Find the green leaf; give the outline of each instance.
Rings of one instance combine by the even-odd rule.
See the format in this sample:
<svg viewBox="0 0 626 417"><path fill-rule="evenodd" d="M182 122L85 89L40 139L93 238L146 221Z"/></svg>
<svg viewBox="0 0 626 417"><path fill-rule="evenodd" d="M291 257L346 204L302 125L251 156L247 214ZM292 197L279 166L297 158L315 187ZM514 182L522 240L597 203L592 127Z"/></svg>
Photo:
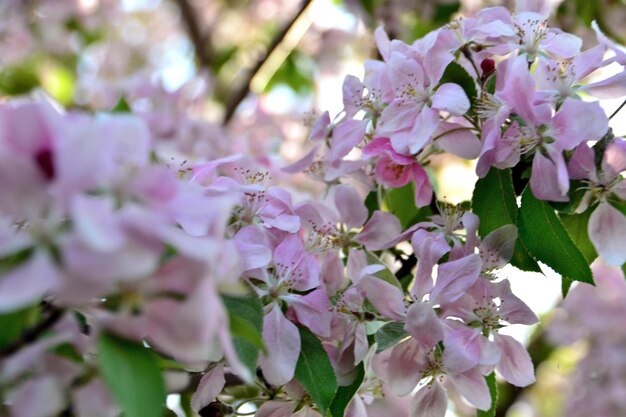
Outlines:
<svg viewBox="0 0 626 417"><path fill-rule="evenodd" d="M385 268L375 273L369 274L400 288L398 289L402 289L401 284L394 274L390 271L382 260L372 253L366 250L365 252L367 261L369 265L378 264L383 265Z"/></svg>
<svg viewBox="0 0 626 417"><path fill-rule="evenodd" d="M594 209L589 209L580 214L566 215L561 215L560 218L568 233L580 251L581 251L588 263L591 263L598 256L594 246L590 240L588 234L588 224L590 216Z"/></svg>
<svg viewBox="0 0 626 417"><path fill-rule="evenodd" d="M500 170L492 168L485 177L477 181L472 198L472 211L480 217L479 235L483 238L495 229L507 224L516 224L518 209L510 170ZM540 267L528 252L522 241L518 237L511 263L518 268L525 271L541 272Z"/></svg>
<svg viewBox="0 0 626 417"><path fill-rule="evenodd" d="M35 324L39 315L39 309L36 305L25 309L10 312L0 315L0 342L0 348L4 347L13 342L21 336L24 330Z"/></svg>
<svg viewBox="0 0 626 417"><path fill-rule="evenodd" d="M24 64L17 66L4 69L0 72L0 94L11 96L24 95L41 84L35 71L36 64L29 64Z"/></svg>
<svg viewBox="0 0 626 417"><path fill-rule="evenodd" d="M381 352L389 348L394 346L402 340L406 338L408 335L404 329L404 323L400 322L389 322L380 328L375 334L375 340L377 344L376 353Z"/></svg>
<svg viewBox="0 0 626 417"><path fill-rule="evenodd" d="M473 108L477 95L477 89L473 78L461 65L454 61L452 61L446 68L439 85L446 83L454 83L459 85L465 92Z"/></svg>
<svg viewBox="0 0 626 417"><path fill-rule="evenodd" d="M331 404L337 391L337 384L335 374L327 354L318 338L310 331L303 327L299 327L301 342L301 350L295 370L295 377L309 394L320 410L322 415L326 415L326 411Z"/></svg>
<svg viewBox="0 0 626 417"><path fill-rule="evenodd" d="M362 361L357 367L357 375L351 385L338 387L337 392L330 406L330 410L332 417L344 417L345 410L360 387L365 375L364 366Z"/></svg>
<svg viewBox="0 0 626 417"><path fill-rule="evenodd" d="M222 299L229 315L230 325L235 351L242 362L251 372L253 376L256 372L259 350L265 350L262 340L262 334L263 314L261 302L255 294L252 293L245 297L236 297L223 295Z"/></svg>
<svg viewBox="0 0 626 417"><path fill-rule="evenodd" d="M400 188L389 189L385 195L386 204L390 213L394 214L399 219L403 229L405 229L410 223L411 219L417 215L418 210L414 202L414 186L412 182Z"/></svg>
<svg viewBox="0 0 626 417"><path fill-rule="evenodd" d="M491 398L491 408L487 411L477 410L477 417L495 417L496 415L497 402L498 398L497 385L495 373L493 372L485 377L490 392Z"/></svg>
<svg viewBox="0 0 626 417"><path fill-rule="evenodd" d="M366 208L367 206L368 212L368 219L371 218L372 214L377 210L381 210L380 209L378 202L378 192L376 191L372 191L366 196L365 203Z"/></svg>
<svg viewBox="0 0 626 417"><path fill-rule="evenodd" d="M570 289L573 282L572 280L571 280L566 277L562 277L561 287L562 293L562 297L565 299L568 294Z"/></svg>
<svg viewBox="0 0 626 417"><path fill-rule="evenodd" d="M104 380L123 411L125 417L153 417L161 414L165 401L166 394L163 377L159 368L156 355L150 350L137 343L129 341L104 332L97 340L100 370Z"/></svg>
<svg viewBox="0 0 626 417"><path fill-rule="evenodd" d="M522 203L520 211L518 224L520 234L529 251L540 261L544 262L558 273L570 279L589 283L593 283L591 271L584 256L574 243L553 209L548 203L536 199L528 186L522 194Z"/></svg>
<svg viewBox="0 0 626 417"><path fill-rule="evenodd" d="M129 104L126 99L122 96L121 96L116 104L111 111L113 113L130 113L133 111L132 110Z"/></svg>

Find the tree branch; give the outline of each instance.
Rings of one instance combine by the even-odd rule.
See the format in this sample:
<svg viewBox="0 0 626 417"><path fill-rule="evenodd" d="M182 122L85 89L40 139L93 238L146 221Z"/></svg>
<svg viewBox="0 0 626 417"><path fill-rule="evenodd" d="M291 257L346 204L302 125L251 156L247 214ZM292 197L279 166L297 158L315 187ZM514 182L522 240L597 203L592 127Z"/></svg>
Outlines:
<svg viewBox="0 0 626 417"><path fill-rule="evenodd" d="M204 35L196 18L196 12L193 7L189 4L188 0L175 0L181 12L181 17L184 22L191 41L192 41L198 61L200 66L208 68L211 67L212 57L210 37Z"/></svg>
<svg viewBox="0 0 626 417"><path fill-rule="evenodd" d="M257 62L248 72L241 87L232 95L231 99L227 104L225 114L223 121L223 125L227 125L234 115L236 110L241 102L245 99L249 92L252 80L267 60L283 41L290 30L312 2L312 0L303 0L300 6L295 14L276 35L268 46L265 52Z"/></svg>
<svg viewBox="0 0 626 417"><path fill-rule="evenodd" d="M0 360L10 356L15 353L23 347L39 338L43 333L55 325L63 315L63 310L49 304L48 309L48 314L43 320L22 332L21 336L17 339L1 348L0 349Z"/></svg>

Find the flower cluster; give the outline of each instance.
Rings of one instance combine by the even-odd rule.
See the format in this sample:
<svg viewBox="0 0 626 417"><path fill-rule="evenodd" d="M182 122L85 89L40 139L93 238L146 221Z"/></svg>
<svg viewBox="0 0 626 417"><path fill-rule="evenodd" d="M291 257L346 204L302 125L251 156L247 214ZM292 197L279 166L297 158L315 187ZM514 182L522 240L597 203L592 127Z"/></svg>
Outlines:
<svg viewBox="0 0 626 417"><path fill-rule="evenodd" d="M245 414L241 405L254 405L258 416L374 416L374 406L388 391L399 396L411 395L409 416L445 416L448 388L453 388L480 411L495 408L488 383L494 372L519 388L535 382L531 358L522 344L499 330L511 324L536 324L537 316L513 292L499 269L510 263L532 271L541 260L572 280L592 281L588 265L596 256L615 267L625 263L626 225L622 171L626 168L626 141L611 134L608 118L597 102L581 101L579 94L622 95L626 71L597 83L584 83L582 78L609 64L626 65L625 53L597 30L598 45L582 53L579 38L547 26L545 14L521 7L514 15L498 7L483 10L474 18L459 19L409 45L375 32L382 61L367 61L364 80L349 75L343 84L344 110L332 120L327 111L311 122L309 138L313 148L300 160L284 168L287 173L303 172L325 184L324 199L307 199L272 179L272 171L253 155L194 153L186 161L178 156L190 152L189 144L172 141L166 147L154 128L155 121L130 113L97 114L65 113L48 102L15 101L0 104L0 322L12 323L6 339L0 338L0 413L23 417L118 415L121 410L130 417L162 414L165 392L181 394L195 413ZM428 167L432 155L446 152L476 162L479 179L472 203L453 206L439 201ZM584 247L565 225L582 221L591 244ZM497 175L499 188L488 195L479 193ZM554 256L554 241L569 259ZM412 194L399 201L394 193L404 190ZM511 167L522 173L512 180ZM515 193L523 194L520 208Z"/></svg>

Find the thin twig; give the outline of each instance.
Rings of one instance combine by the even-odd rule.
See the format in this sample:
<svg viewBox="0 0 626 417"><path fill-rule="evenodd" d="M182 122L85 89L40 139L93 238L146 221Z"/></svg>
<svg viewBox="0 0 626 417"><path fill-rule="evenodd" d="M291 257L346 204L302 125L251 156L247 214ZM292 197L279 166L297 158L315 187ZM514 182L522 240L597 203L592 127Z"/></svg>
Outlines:
<svg viewBox="0 0 626 417"><path fill-rule="evenodd" d="M616 115L617 115L620 110L626 105L626 99L609 117L609 121L610 120Z"/></svg>
<svg viewBox="0 0 626 417"><path fill-rule="evenodd" d="M184 21L185 25L195 49L196 56L201 67L210 68L212 61L212 54L211 50L210 37L203 34L197 19L197 13L187 0L175 0L181 12L182 21Z"/></svg>
<svg viewBox="0 0 626 417"><path fill-rule="evenodd" d="M303 0L300 6L295 14L276 35L268 46L265 52L253 67L248 72L244 81L239 89L233 94L231 99L227 104L225 114L223 121L223 125L227 125L234 115L236 110L241 102L246 98L250 90L252 80L274 51L282 42L292 27L312 2L312 0Z"/></svg>
<svg viewBox="0 0 626 417"><path fill-rule="evenodd" d="M48 308L48 314L43 320L31 327L24 330L19 338L1 348L0 349L0 360L10 356L28 344L36 340L46 331L55 325L63 315L63 310L50 305Z"/></svg>

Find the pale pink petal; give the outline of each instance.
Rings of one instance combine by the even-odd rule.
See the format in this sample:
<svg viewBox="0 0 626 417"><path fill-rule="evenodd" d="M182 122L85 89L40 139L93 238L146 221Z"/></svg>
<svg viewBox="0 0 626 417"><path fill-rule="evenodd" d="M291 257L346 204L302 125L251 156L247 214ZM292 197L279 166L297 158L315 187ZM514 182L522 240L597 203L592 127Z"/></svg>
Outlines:
<svg viewBox="0 0 626 417"><path fill-rule="evenodd" d="M624 97L626 94L626 71L620 71L619 73L606 79L588 84L582 87L581 90L586 92L595 97L601 99L612 99Z"/></svg>
<svg viewBox="0 0 626 417"><path fill-rule="evenodd" d="M308 327L315 334L322 337L330 337L330 324L331 316L330 311L331 305L324 289L317 289L303 296L289 296L290 305L289 311L294 314L298 322Z"/></svg>
<svg viewBox="0 0 626 417"><path fill-rule="evenodd" d="M65 406L65 401L63 392L63 388L55 378L51 376L43 376L28 380L9 393L8 398L12 416L17 417L53 417L58 415L62 411Z"/></svg>
<svg viewBox="0 0 626 417"><path fill-rule="evenodd" d="M616 137L607 147L604 153L602 164L602 169L604 176L607 180L611 180L616 177L621 173L626 170L626 139L622 138Z"/></svg>
<svg viewBox="0 0 626 417"><path fill-rule="evenodd" d="M569 33L566 33L556 29L551 29L547 35L547 40L542 43L542 45L547 52L560 58L570 58L578 54L582 45L582 41L579 37Z"/></svg>
<svg viewBox="0 0 626 417"><path fill-rule="evenodd" d="M374 276L366 275L359 280L358 286L365 294L368 299L377 310L382 315L393 320L403 320L406 314L406 309L404 301L404 296L401 290L395 286Z"/></svg>
<svg viewBox="0 0 626 417"><path fill-rule="evenodd" d="M203 376L200 381L198 387L191 400L191 408L196 412L198 412L215 400L218 394L220 394L225 385L224 366L219 364Z"/></svg>
<svg viewBox="0 0 626 417"><path fill-rule="evenodd" d="M510 336L498 334L495 337L495 342L501 351L501 361L497 364L496 369L507 381L516 386L521 387L527 386L535 382L534 367L529 354L524 346L519 342Z"/></svg>
<svg viewBox="0 0 626 417"><path fill-rule="evenodd" d="M291 283L293 289L300 291L305 291L316 287L319 283L319 266L317 262L311 255L307 253L300 239L297 235L289 235L278 245L274 251L274 265L283 265L281 268L281 279L286 280L290 279L294 282Z"/></svg>
<svg viewBox="0 0 626 417"><path fill-rule="evenodd" d="M443 356L444 366L449 373L455 374L464 372L476 366L479 362L481 354L481 347L480 343L481 337L479 329L462 327L447 334L444 339L444 344L445 348Z"/></svg>
<svg viewBox="0 0 626 417"><path fill-rule="evenodd" d="M329 113L330 112L326 111L320 115L314 122L309 133L309 140L315 141L319 141L324 140L327 136L329 132L330 118ZM345 81L344 83L344 98L345 96ZM346 83L350 76L346 76Z"/></svg>
<svg viewBox="0 0 626 417"><path fill-rule="evenodd" d="M445 263L439 266L436 283L431 294L431 302L435 304L442 304L456 301L459 298L471 287L478 278L482 267L482 262L478 254L473 254L457 260Z"/></svg>
<svg viewBox="0 0 626 417"><path fill-rule="evenodd" d="M328 156L332 164L336 169L339 165L339 161L351 151L364 139L367 124L367 120L358 120L350 119L333 128L331 147Z"/></svg>
<svg viewBox="0 0 626 417"><path fill-rule="evenodd" d="M427 303L416 302L410 306L407 313L406 322L404 327L407 333L411 335L416 342L420 344L425 350L429 350L434 347L437 342L443 340L444 336L443 327L439 318L436 314L431 305Z"/></svg>
<svg viewBox="0 0 626 417"><path fill-rule="evenodd" d="M386 244L396 237L402 232L402 228L397 217L389 213L381 211L375 211L360 233L355 236L354 240L359 243L363 244L368 250L380 250L386 248Z"/></svg>
<svg viewBox="0 0 626 417"><path fill-rule="evenodd" d="M346 410L344 417L368 417L367 410L365 404L358 394L353 397Z"/></svg>
<svg viewBox="0 0 626 417"><path fill-rule="evenodd" d="M291 417L294 411L297 404L291 401L285 401L271 400L263 403L255 413L255 417Z"/></svg>
<svg viewBox="0 0 626 417"><path fill-rule="evenodd" d="M283 385L290 381L294 376L295 369L300 351L300 336L297 328L293 323L286 319L281 311L279 306L276 303L265 316L263 326L263 339L267 350L267 354L261 356L259 361L265 378L272 384L278 386Z"/></svg>
<svg viewBox="0 0 626 417"><path fill-rule="evenodd" d="M0 279L0 313L4 313L20 309L39 302L46 295L52 292L61 285L62 277L50 258L44 251L37 251L28 260L5 273Z"/></svg>
<svg viewBox="0 0 626 417"><path fill-rule="evenodd" d="M238 231L233 240L238 251L242 265L242 270L246 271L266 266L272 261L272 252L267 241L264 231L260 228L256 226L246 226Z"/></svg>
<svg viewBox="0 0 626 417"><path fill-rule="evenodd" d="M368 218L368 211L363 201L364 200L353 187L343 184L334 188L334 201L344 223L350 228L354 228L362 226Z"/></svg>
<svg viewBox="0 0 626 417"><path fill-rule="evenodd" d="M569 179L566 166L561 151L552 149L548 156L544 156L540 151L536 152L533 159L530 186L533 193L536 198L541 200L558 201L568 201L567 192L569 188Z"/></svg>
<svg viewBox="0 0 626 417"><path fill-rule="evenodd" d="M363 98L365 86L362 83L358 78L352 75L347 75L344 80L342 87L343 103L347 118L351 118L362 109L364 102ZM325 113L327 116L328 112Z"/></svg>
<svg viewBox="0 0 626 417"><path fill-rule="evenodd" d="M477 158L480 153L482 144L476 134L469 130L464 126L453 123L442 123L434 133L434 136L444 135L434 141L437 147L445 151L469 160Z"/></svg>
<svg viewBox="0 0 626 417"><path fill-rule="evenodd" d="M447 409L447 395L439 383L435 381L419 390L412 399L409 407L410 413L409 412L410 417L444 417Z"/></svg>
<svg viewBox="0 0 626 417"><path fill-rule="evenodd" d="M431 183L427 173L422 166L416 163L412 167L412 174L414 182L415 187L414 202L417 207L423 207L429 205L432 199L433 191Z"/></svg>
<svg viewBox="0 0 626 417"><path fill-rule="evenodd" d="M595 178L595 173L596 169L594 152L586 143L582 143L575 149L574 153L568 162L568 173L570 178L575 180L582 179L591 179Z"/></svg>
<svg viewBox="0 0 626 417"><path fill-rule="evenodd" d="M458 392L477 408L483 410L488 410L491 405L491 396L484 376L479 372L478 368L474 368L463 373L454 375L450 378Z"/></svg>
<svg viewBox="0 0 626 417"><path fill-rule="evenodd" d="M439 112L426 106L416 119L411 132L412 137L408 143L408 147L411 154L416 154L427 144L433 133L436 129L440 122ZM395 145L394 149L398 150ZM392 141L392 145L394 145L393 140Z"/></svg>
<svg viewBox="0 0 626 417"><path fill-rule="evenodd" d="M388 60L390 52L390 40L388 36L384 30L382 26L378 26L375 31L374 34L376 45L380 53L384 60Z"/></svg>
<svg viewBox="0 0 626 417"><path fill-rule="evenodd" d="M294 162L293 163L282 168L282 171L293 174L301 172L305 170L310 167L314 160L318 151L319 145L317 145L312 149L300 159Z"/></svg>
<svg viewBox="0 0 626 417"><path fill-rule="evenodd" d="M453 115L460 116L464 115L470 109L470 102L462 87L457 84L451 83L445 83L440 86L431 98L432 108L445 111Z"/></svg>
<svg viewBox="0 0 626 417"><path fill-rule="evenodd" d="M424 361L427 356L427 352L417 343L413 339L409 339L398 344L392 348L387 365L387 382L392 392L399 396L404 396L410 393L421 379L421 371L424 366Z"/></svg>
<svg viewBox="0 0 626 417"><path fill-rule="evenodd" d="M72 200L73 223L76 228L77 232L85 242L94 249L98 251L111 251L119 249L123 245L125 236L119 223L115 216L113 209L113 203L106 199L89 198L84 196L78 196Z"/></svg>
<svg viewBox="0 0 626 417"><path fill-rule="evenodd" d="M604 136L608 129L608 119L604 111L597 102L593 103L567 98L553 119L553 126L558 132L556 137L558 145L561 149L570 150L574 148L584 141L598 140Z"/></svg>
<svg viewBox="0 0 626 417"><path fill-rule="evenodd" d="M509 224L492 231L484 238L479 247L480 255L483 262L483 270L487 270L504 266L509 262L513 254L518 234L516 225Z"/></svg>
<svg viewBox="0 0 626 417"><path fill-rule="evenodd" d="M77 417L117 417L120 413L119 407L103 382L99 379L94 379L85 385L78 388L73 391L74 407Z"/></svg>
<svg viewBox="0 0 626 417"><path fill-rule="evenodd" d="M626 216L607 202L602 202L594 211L589 219L588 230L589 237L599 254L609 265L616 266L620 266L626 262Z"/></svg>
<svg viewBox="0 0 626 417"><path fill-rule="evenodd" d="M411 294L419 300L423 299L423 296L431 291L433 286L432 272L434 267L442 256L451 250L446 238L441 234L429 232L423 229L418 229L412 236L411 241L415 254L419 260L415 277L415 281L411 290Z"/></svg>

